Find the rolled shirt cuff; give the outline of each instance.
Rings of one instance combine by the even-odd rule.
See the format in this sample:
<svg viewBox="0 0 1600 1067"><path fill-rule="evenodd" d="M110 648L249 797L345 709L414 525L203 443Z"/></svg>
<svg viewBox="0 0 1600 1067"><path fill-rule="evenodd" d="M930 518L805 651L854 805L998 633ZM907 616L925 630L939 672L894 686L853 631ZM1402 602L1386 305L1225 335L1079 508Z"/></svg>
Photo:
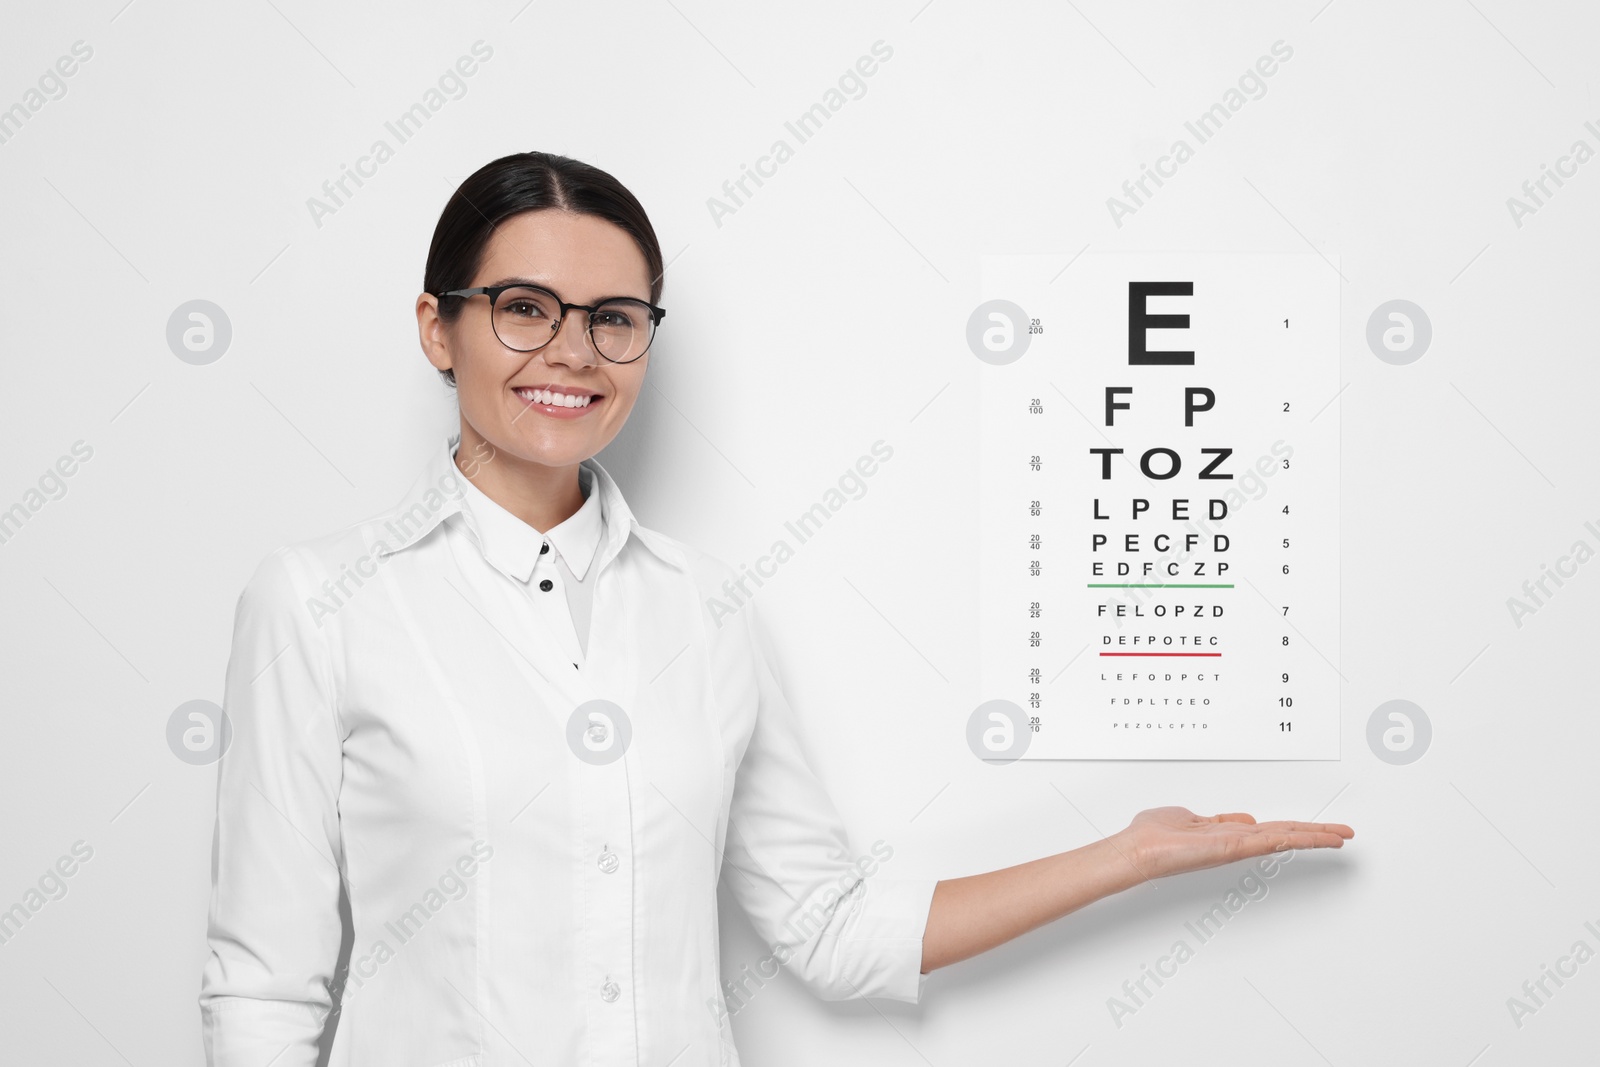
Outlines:
<svg viewBox="0 0 1600 1067"><path fill-rule="evenodd" d="M928 975L921 973L923 942L933 895L938 880L933 878L878 878L866 878L866 896L853 931L847 936L851 942L871 942L881 956L880 981L873 983L876 988L864 995L918 1004Z"/></svg>

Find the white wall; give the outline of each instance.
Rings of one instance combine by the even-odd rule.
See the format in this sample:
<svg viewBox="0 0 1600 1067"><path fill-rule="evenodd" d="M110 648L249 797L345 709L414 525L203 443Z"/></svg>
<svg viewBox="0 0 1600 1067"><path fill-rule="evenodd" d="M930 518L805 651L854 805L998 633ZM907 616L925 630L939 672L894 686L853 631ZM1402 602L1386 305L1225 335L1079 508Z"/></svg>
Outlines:
<svg viewBox="0 0 1600 1067"><path fill-rule="evenodd" d="M253 563L273 547L357 520L393 502L456 414L416 346L411 308L437 212L459 179L492 157L534 147L609 168L648 206L672 264L663 301L671 310L634 423L603 457L646 522L735 562L751 561L880 437L895 453L854 500L760 592L813 759L862 845L884 838L902 871L962 875L1081 845L1154 804L1349 822L1359 835L1343 853L1302 854L1135 1015L1116 1026L1106 1004L1243 873L1228 867L1143 887L930 979L922 1006L818 1003L787 977L764 988L734 1020L745 1063L1528 1063L1592 1058L1600 963L1588 963L1519 1027L1505 1003L1580 938L1600 949L1600 869L1592 846L1597 730L1584 666L1595 646L1600 564L1588 564L1518 628L1505 602L1600 521L1595 455L1594 244L1600 163L1589 163L1518 227L1505 201L1580 138L1599 149L1594 11L1578 4L1304 2L1290 4L807 3L782 13L702 0L628 4L328 5L296 0L237 5L112 1L9 9L0 39L0 108L14 104L78 40L93 54L0 150L4 218L0 508L11 507L80 439L94 454L0 549L5 745L0 750L0 906L9 906L80 839L94 855L0 952L0 1057L9 1062L195 1065L215 770L174 759L163 729L182 701L220 698L234 601ZM975 687L975 415L962 394L977 366L962 340L982 252L1070 253L1091 249L1320 249L1341 257L1343 312L1343 760L1317 763L978 763L963 739ZM1116 226L1105 203L1279 39L1294 57L1146 206ZM306 203L480 38L494 57L335 214L314 223ZM894 53L827 125L720 226L706 205L880 39ZM1368 313L1394 297L1418 302L1434 322L1432 350L1406 368L1379 362L1362 343ZM1367 715L1395 697L1425 707L1436 734L1422 761L1391 767L1366 749ZM208 367L179 362L164 340L168 315L196 297L216 302L233 323L230 350ZM724 906L726 971L766 954L742 916Z"/></svg>

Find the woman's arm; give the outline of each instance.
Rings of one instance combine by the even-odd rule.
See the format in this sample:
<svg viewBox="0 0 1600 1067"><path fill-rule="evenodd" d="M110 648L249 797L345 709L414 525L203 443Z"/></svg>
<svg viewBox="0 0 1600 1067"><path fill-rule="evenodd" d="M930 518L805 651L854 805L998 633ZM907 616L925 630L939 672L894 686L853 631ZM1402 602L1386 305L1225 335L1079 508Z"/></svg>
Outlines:
<svg viewBox="0 0 1600 1067"><path fill-rule="evenodd" d="M1245 812L1202 817L1180 807L1161 807L1140 812L1125 830L1079 848L996 871L937 882L922 942L922 974L974 956L1102 898L1155 878L1211 867L1287 849L1339 847L1355 833L1347 825L1285 821L1258 823Z"/></svg>
<svg viewBox="0 0 1600 1067"><path fill-rule="evenodd" d="M342 774L342 751L327 647L305 608L308 582L297 554L283 547L262 559L237 601L222 704L233 730L231 743L219 761L206 959L200 985L201 1032L207 1067L313 1067L332 1004L331 989L343 934L339 908L343 854L338 803Z"/></svg>

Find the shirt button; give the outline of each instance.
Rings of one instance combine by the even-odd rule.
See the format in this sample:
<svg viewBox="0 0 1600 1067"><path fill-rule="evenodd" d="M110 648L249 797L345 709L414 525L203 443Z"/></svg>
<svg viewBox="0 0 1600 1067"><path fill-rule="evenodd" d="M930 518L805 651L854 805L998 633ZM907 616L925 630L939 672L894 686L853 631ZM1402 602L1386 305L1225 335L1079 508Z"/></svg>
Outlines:
<svg viewBox="0 0 1600 1067"><path fill-rule="evenodd" d="M550 591L553 587L553 582L549 579L542 579L539 586L542 591Z"/></svg>
<svg viewBox="0 0 1600 1067"><path fill-rule="evenodd" d="M589 740L596 745L604 744L609 736L609 729L602 723L594 723L588 727L586 732Z"/></svg>
<svg viewBox="0 0 1600 1067"><path fill-rule="evenodd" d="M545 554L549 552L549 545L547 541L541 545L540 553L541 555Z"/></svg>
<svg viewBox="0 0 1600 1067"><path fill-rule="evenodd" d="M608 850L602 852L598 858L598 865L601 871L607 874L613 873L620 867L620 861L618 856L612 852Z"/></svg>
<svg viewBox="0 0 1600 1067"><path fill-rule="evenodd" d="M602 999L608 1003L616 1001L620 994L620 987L614 982L608 979L601 988L600 994Z"/></svg>

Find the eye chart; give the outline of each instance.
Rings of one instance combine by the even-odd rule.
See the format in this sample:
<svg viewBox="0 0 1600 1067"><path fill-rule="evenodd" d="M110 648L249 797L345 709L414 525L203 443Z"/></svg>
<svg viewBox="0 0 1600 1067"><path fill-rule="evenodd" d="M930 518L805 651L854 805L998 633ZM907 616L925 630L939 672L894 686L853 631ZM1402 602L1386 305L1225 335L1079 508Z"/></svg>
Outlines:
<svg viewBox="0 0 1600 1067"><path fill-rule="evenodd" d="M984 256L983 302L969 321L968 339L980 360L980 655L986 747L1001 759L1337 759L1339 755L1339 276L1336 263L1312 253L1086 253L1080 256Z"/></svg>

